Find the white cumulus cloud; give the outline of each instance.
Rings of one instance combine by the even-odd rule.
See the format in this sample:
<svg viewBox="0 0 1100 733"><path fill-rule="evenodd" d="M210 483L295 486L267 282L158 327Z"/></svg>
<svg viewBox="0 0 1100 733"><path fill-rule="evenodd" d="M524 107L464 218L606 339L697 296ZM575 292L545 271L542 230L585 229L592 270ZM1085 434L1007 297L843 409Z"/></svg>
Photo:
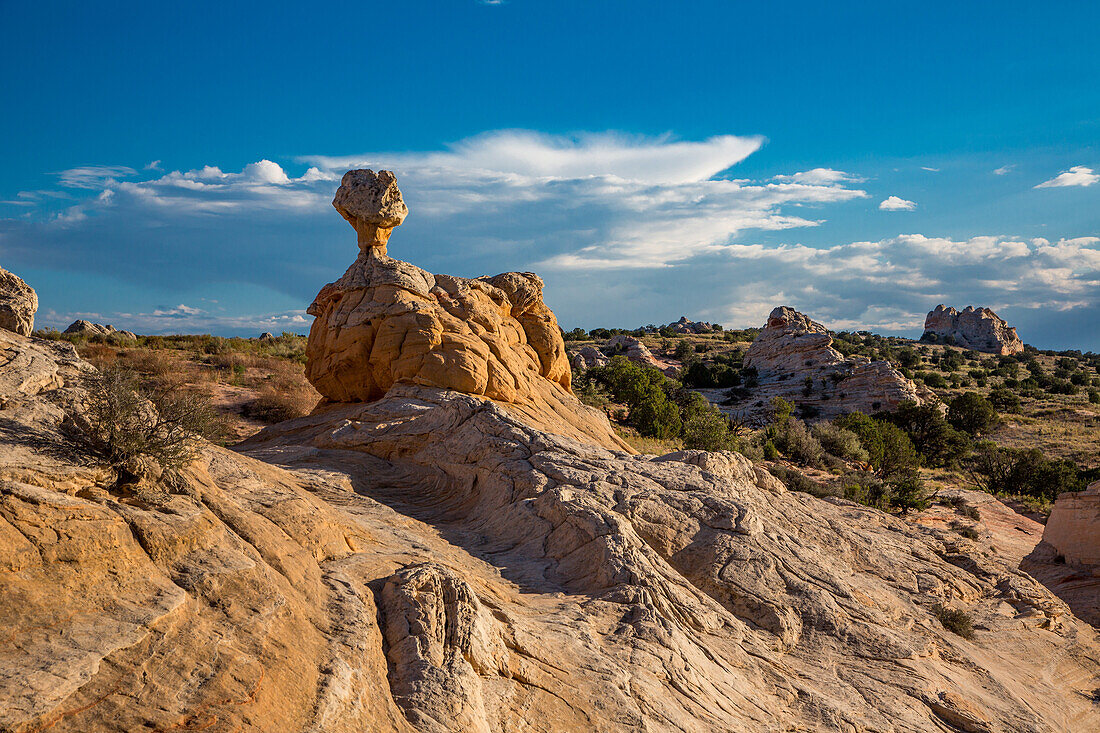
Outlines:
<svg viewBox="0 0 1100 733"><path fill-rule="evenodd" d="M917 205L914 201L906 200L894 195L891 195L879 204L879 209L886 211L914 211Z"/></svg>
<svg viewBox="0 0 1100 733"><path fill-rule="evenodd" d="M798 244L797 231L825 223L842 206L869 197L856 174L823 167L769 173L762 179L734 178L730 170L760 147L763 138L725 135L697 141L603 133L558 136L514 130L481 134L434 151L304 157L283 165L264 158L233 172L210 162L185 170L136 172L123 166L92 166L65 171L59 190L26 192L18 218L0 219L0 250L5 267L78 272L140 285L157 300L124 305L128 313L107 315L134 331L304 330L309 320L299 310L271 311L308 303L323 284L339 277L357 252L354 234L330 204L343 171L353 167L389 168L396 172L411 215L390 241L390 253L433 271L469 276L532 269L545 276L547 301L565 326L630 326L688 315L738 326L759 325L773 306L788 303L833 326L918 331L925 312L939 302L984 305L1026 317L1030 307L1075 315L1058 319L1072 339L1086 327L1100 284L1100 251L1096 239L1030 240L986 236L962 241L918 235L821 247ZM212 297L243 285L272 294L270 304L219 306L190 307L197 283ZM912 210L917 204L892 195L879 205L886 210ZM46 302L61 317L82 308Z"/></svg>
<svg viewBox="0 0 1100 733"><path fill-rule="evenodd" d="M1086 187L1094 184L1100 181L1100 174L1094 173L1092 169L1084 166L1074 166L1052 179L1036 185L1035 188L1070 187L1077 186Z"/></svg>
<svg viewBox="0 0 1100 733"><path fill-rule="evenodd" d="M811 185L834 185L849 182L859 182L864 180L843 171L827 168L815 168L810 170L788 175L777 175L772 178L777 181L792 183L801 183Z"/></svg>

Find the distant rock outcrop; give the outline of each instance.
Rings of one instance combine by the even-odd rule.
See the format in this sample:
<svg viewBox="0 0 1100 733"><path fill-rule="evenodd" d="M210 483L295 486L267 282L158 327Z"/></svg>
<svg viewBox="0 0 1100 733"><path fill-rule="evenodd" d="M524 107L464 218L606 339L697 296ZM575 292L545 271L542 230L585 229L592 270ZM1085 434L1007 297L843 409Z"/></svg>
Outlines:
<svg viewBox="0 0 1100 733"><path fill-rule="evenodd" d="M137 336L134 332L116 329L110 324L104 325L91 322L83 319L79 319L71 324L63 333L65 334L92 337L112 337L135 340Z"/></svg>
<svg viewBox="0 0 1100 733"><path fill-rule="evenodd" d="M409 213L390 171L354 170L344 176L333 205L357 231L361 254L340 279L323 287L307 312L315 317L307 345L306 377L329 402L370 402L381 398L396 384L441 388L487 398L502 404L542 428L608 447L625 448L602 413L582 404L570 391L571 369L555 316L542 301L542 279L531 273L509 273L472 279L433 274L387 255L387 243L391 232Z"/></svg>
<svg viewBox="0 0 1100 733"><path fill-rule="evenodd" d="M578 370L585 370L606 365L610 360L605 354L594 346L589 345L569 352L570 360L571 364Z"/></svg>
<svg viewBox="0 0 1100 733"><path fill-rule="evenodd" d="M1068 492L1058 496L1044 530L1043 539L1057 550L1069 564L1090 566L1100 571L1100 482L1095 482L1082 492Z"/></svg>
<svg viewBox="0 0 1100 733"><path fill-rule="evenodd" d="M941 304L927 314L922 340L934 340L982 352L1007 355L1023 352L1024 344L1018 336L1015 328L1011 327L988 308L968 306L962 311Z"/></svg>
<svg viewBox="0 0 1100 733"><path fill-rule="evenodd" d="M668 325L674 332L682 334L694 334L709 333L716 330L715 325L708 322L697 322L689 321L686 316L682 316L678 321Z"/></svg>
<svg viewBox="0 0 1100 733"><path fill-rule="evenodd" d="M34 318L38 305L36 292L19 277L0 267L0 327L27 337L32 333Z"/></svg>
<svg viewBox="0 0 1100 733"><path fill-rule="evenodd" d="M906 400L920 404L939 401L929 389L918 386L885 361L871 361L863 357L846 357L832 347L832 338L825 326L790 307L780 306L772 311L764 328L752 343L744 358L744 367L757 369L759 384L746 401L729 407L747 417L762 417L769 408L771 398L778 396L802 406L805 412L823 419L854 411L869 413L894 409Z"/></svg>
<svg viewBox="0 0 1100 733"><path fill-rule="evenodd" d="M624 334L617 334L608 341L607 347L615 353L620 353L631 361L660 370L667 375L675 375L679 368L674 364L657 359L650 349L641 341L635 337Z"/></svg>

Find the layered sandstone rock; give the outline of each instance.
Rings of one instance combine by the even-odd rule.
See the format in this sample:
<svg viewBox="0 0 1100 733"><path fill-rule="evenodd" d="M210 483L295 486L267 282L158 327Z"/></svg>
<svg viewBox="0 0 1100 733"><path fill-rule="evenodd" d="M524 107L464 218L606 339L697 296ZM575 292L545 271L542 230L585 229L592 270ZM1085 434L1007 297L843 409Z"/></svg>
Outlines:
<svg viewBox="0 0 1100 733"><path fill-rule="evenodd" d="M571 369L556 318L542 301L542 279L531 273L509 273L474 279L432 274L386 254L390 233L408 214L391 172L365 170L346 173L333 203L359 234L360 255L339 280L324 286L307 311L315 317L307 347L306 377L329 403L376 401L395 385L404 384L449 389L495 401L543 428L605 446L626 448L600 412L582 405L570 391Z"/></svg>
<svg viewBox="0 0 1100 733"><path fill-rule="evenodd" d="M83 319L79 319L71 324L63 333L63 334L91 337L101 337L127 339L133 340L137 338L136 334L130 331L123 330L119 330L109 324L105 325L94 323Z"/></svg>
<svg viewBox="0 0 1100 733"><path fill-rule="evenodd" d="M681 452L662 457L632 456L576 443L526 426L492 404L463 395L409 385L367 405L347 405L269 429L243 446L248 455L301 471L347 474L356 490L424 521L496 567L507 582L488 584L441 561L413 561L385 583L381 607L395 698L417 730L498 730L517 725L517 709L525 721L546 720L545 730L633 730L650 727L695 731L902 730L1067 730L1100 724L1100 710L1070 689L1086 689L1100 668L1094 632L1032 578L1016 569L1019 551L963 539L953 530L923 527L866 507L786 491L771 475L736 453ZM937 602L967 612L979 631L969 642L945 630L933 615Z"/></svg>
<svg viewBox="0 0 1100 733"><path fill-rule="evenodd" d="M571 363L576 370L585 370L601 366L608 364L610 360L608 356L594 346L588 345L569 352Z"/></svg>
<svg viewBox="0 0 1100 733"><path fill-rule="evenodd" d="M1082 492L1070 492L1059 495L1053 507L1043 534L1043 540L1054 548L1070 565L1085 566L1100 571L1100 482L1095 482Z"/></svg>
<svg viewBox="0 0 1100 733"><path fill-rule="evenodd" d="M270 427L233 451L210 445L159 495L119 485L71 436L85 409L81 379L92 371L68 343L31 340L0 330L0 396L6 397L0 439L0 732L206 731L211 733L408 731L923 731L927 730L1070 731L1100 729L1100 710L1092 699L1100 667L1097 633L1019 567L1021 534L1010 528L971 541L946 528L838 500L789 491L773 476L738 453L690 451L645 457L579 440L538 426L539 420L577 406L563 398L540 417L515 403L409 379L396 379L378 399L331 403L308 416ZM413 311L441 321L450 300L414 298L372 269L390 266L368 245L359 277L377 284L342 291L354 303L390 298L379 320ZM936 604L963 610L974 622L974 639L957 637L936 620ZM478 324L510 323L477 296L469 295ZM456 364L498 342L467 338L451 354ZM527 367L557 395L563 384L541 375L533 346ZM1005 508L984 495L983 517ZM413 278L418 272L401 262L389 271ZM358 355L373 376L373 347Z"/></svg>
<svg viewBox="0 0 1100 733"><path fill-rule="evenodd" d="M968 306L962 311L941 304L927 314L923 339L927 340L931 339L982 352L1006 355L1023 352L1024 346L1014 327L1009 327L1007 323L988 308Z"/></svg>
<svg viewBox="0 0 1100 733"><path fill-rule="evenodd" d="M753 341L744 358L744 367L757 369L761 376L776 374L789 374L837 365L844 361L844 357L831 347L832 338L825 326L788 306L779 306L772 311L763 329Z"/></svg>
<svg viewBox="0 0 1100 733"><path fill-rule="evenodd" d="M903 402L910 401L920 404L939 401L931 391L914 383L885 361L871 361L864 357L847 358L831 346L832 338L826 327L790 307L780 306L772 311L764 328L751 344L744 357L744 367L757 369L759 382L748 398L731 404L721 404L722 408L752 422L765 421L770 409L770 400L777 396L796 403L816 418L827 419L853 411L868 413L894 409ZM723 403L724 390L700 390L713 401Z"/></svg>
<svg viewBox="0 0 1100 733"><path fill-rule="evenodd" d="M0 328L28 337L33 331L34 316L38 306L38 300L36 292L19 277L0 267Z"/></svg>
<svg viewBox="0 0 1100 733"><path fill-rule="evenodd" d="M659 370L670 377L678 373L678 365L657 359L650 349L639 339L625 334L617 334L608 341L607 346L614 353L620 353L631 361Z"/></svg>
<svg viewBox="0 0 1100 733"><path fill-rule="evenodd" d="M696 334L709 333L716 330L715 325L708 322L698 322L690 321L686 316L682 316L679 320L667 326L678 334Z"/></svg>
<svg viewBox="0 0 1100 733"><path fill-rule="evenodd" d="M81 378L91 370L69 345L0 334L0 392L10 397L0 446L0 730L96 733L121 730L294 731L609 731L942 730L979 725L998 732L1095 730L1100 714L1089 695L1100 670L1095 632L1017 567L1018 555L850 503L791 492L739 454L686 451L657 458L610 451L537 430L493 402L457 392L402 383L372 403L343 404L272 428L243 446L247 456L209 445L161 499L133 495L75 449L66 427L81 410ZM963 609L975 620L976 636L969 642L943 629L932 612L935 602Z"/></svg>

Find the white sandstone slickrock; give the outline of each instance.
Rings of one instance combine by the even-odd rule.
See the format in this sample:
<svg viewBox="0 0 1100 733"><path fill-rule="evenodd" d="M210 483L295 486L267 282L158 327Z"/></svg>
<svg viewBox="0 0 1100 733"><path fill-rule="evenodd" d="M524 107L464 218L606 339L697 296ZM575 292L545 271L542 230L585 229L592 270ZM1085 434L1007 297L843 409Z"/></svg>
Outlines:
<svg viewBox="0 0 1100 733"><path fill-rule="evenodd" d="M840 414L857 411L868 413L893 410L904 401L939 404L938 398L928 388L915 384L886 361L871 361L864 357L846 358L832 346L833 339L826 327L787 305L772 310L765 326L752 342L744 357L744 367L757 369L759 382L747 399L735 404L723 404L724 390L699 390L724 409L752 421L765 421L769 413L771 399L777 396L812 410L817 419L830 419Z"/></svg>
<svg viewBox="0 0 1100 733"><path fill-rule="evenodd" d="M1023 352L1024 344L1018 336L1015 328L1011 327L988 308L968 306L962 311L941 304L927 314L923 339L933 338L938 341L950 343L965 348L988 353L1007 355Z"/></svg>
<svg viewBox="0 0 1100 733"><path fill-rule="evenodd" d="M105 325L99 324L82 319L78 319L71 324L63 333L68 335L72 335L92 337L101 337L121 339L136 340L137 336L134 332L123 330L118 330L114 326L109 324Z"/></svg>
<svg viewBox="0 0 1100 733"><path fill-rule="evenodd" d="M614 352L620 352L629 360L661 371L668 376L675 376L678 372L678 367L673 364L657 359L650 349L639 339L625 334L617 334L608 341L607 347Z"/></svg>
<svg viewBox="0 0 1100 733"><path fill-rule="evenodd" d="M82 408L80 378L91 370L68 345L0 333L0 393L13 396L0 429L0 625L11 638L0 646L0 731L208 730L213 731L698 731L1075 731L1100 729L1100 710L1090 697L1100 671L1097 632L1019 567L1019 552L846 502L787 491L771 474L737 453L684 451L655 458L595 444L607 421L564 398L540 416L475 389L414 379L371 380L369 398L323 403L313 414L268 428L233 451L208 444L167 496L154 506L110 483L110 473L74 451L65 427ZM481 364L492 346L514 350L534 395L565 390L518 334L524 309L542 301L505 294L505 301L468 296L463 308L427 295L403 299L422 271L375 257L353 276L372 282L342 289L342 298L376 303L385 291L395 296L379 317L426 311L425 329L445 311L473 316L451 356ZM967 611L978 630L969 642L944 629L931 610L937 602ZM424 346L412 338L396 342L389 356L400 363L406 347L421 359ZM515 340L485 341L482 337L508 323ZM355 352L363 374L372 373L370 350ZM394 274L379 284L372 267Z"/></svg>

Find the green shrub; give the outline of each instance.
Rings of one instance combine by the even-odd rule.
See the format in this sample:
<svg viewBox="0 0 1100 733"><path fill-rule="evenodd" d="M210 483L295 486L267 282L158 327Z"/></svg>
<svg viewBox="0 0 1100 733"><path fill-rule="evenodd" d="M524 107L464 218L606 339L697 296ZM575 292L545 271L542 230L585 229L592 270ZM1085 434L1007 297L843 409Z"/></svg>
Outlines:
<svg viewBox="0 0 1100 733"><path fill-rule="evenodd" d="M966 392L955 397L950 401L946 418L948 423L954 428L973 436L978 436L987 432L998 423L998 416L996 410L989 400L974 392Z"/></svg>
<svg viewBox="0 0 1100 733"><path fill-rule="evenodd" d="M991 405L998 411L1008 413L1020 413L1021 409L1021 400L1010 390L1003 387L999 387L990 391L988 398Z"/></svg>
<svg viewBox="0 0 1100 733"><path fill-rule="evenodd" d="M869 453L863 446L858 435L850 430L828 423L819 423L812 428L812 433L826 452L843 460L856 461L865 463L870 461Z"/></svg>
<svg viewBox="0 0 1100 733"><path fill-rule="evenodd" d="M965 639L969 640L974 637L972 622L969 615L964 611L947 608L941 604L936 604L933 608L933 612L944 628L956 634Z"/></svg>
<svg viewBox="0 0 1100 733"><path fill-rule="evenodd" d="M923 372L918 375L927 386L932 388L939 389L946 388L948 384L946 379L941 375L935 372Z"/></svg>
<svg viewBox="0 0 1100 733"><path fill-rule="evenodd" d="M678 436L682 427L679 411L660 388L654 386L645 391L639 399L630 407L629 420L642 436L666 440Z"/></svg>
<svg viewBox="0 0 1100 733"><path fill-rule="evenodd" d="M777 425L773 439L777 448L785 455L792 460L805 465L817 467L822 466L825 452L820 442L816 439L803 421L796 419L790 418Z"/></svg>
<svg viewBox="0 0 1100 733"><path fill-rule="evenodd" d="M1100 404L1100 391L1096 390L1090 390L1088 393L1088 402L1092 404Z"/></svg>
<svg viewBox="0 0 1100 733"><path fill-rule="evenodd" d="M1046 388L1048 393L1053 394L1074 395L1079 392L1078 386L1069 381L1060 379L1052 379Z"/></svg>
<svg viewBox="0 0 1100 733"><path fill-rule="evenodd" d="M949 424L936 405L929 404L921 405L908 401L900 404L894 412L876 414L877 419L894 424L904 431L923 460L925 464L933 466L951 466L967 452L970 441L967 436L954 428Z"/></svg>
<svg viewBox="0 0 1100 733"><path fill-rule="evenodd" d="M770 403L771 409L771 421L775 423L782 423L789 419L794 408L794 404L783 399L777 396L772 398Z"/></svg>
<svg viewBox="0 0 1100 733"><path fill-rule="evenodd" d="M1085 473L1073 462L1063 459L1049 459L1037 448L1026 450L1006 448L988 442L980 445L973 455L965 462L972 479L982 489L991 493L1021 495L1028 496L1047 501L1052 501L1062 492L1083 490L1088 482Z"/></svg>
<svg viewBox="0 0 1100 733"><path fill-rule="evenodd" d="M863 473L854 473L844 478L843 486L843 497L853 502L885 510L891 506L893 498L892 487L874 476Z"/></svg>
<svg viewBox="0 0 1100 733"><path fill-rule="evenodd" d="M730 430L729 422L717 408L709 407L709 409L695 411L683 420L682 436L685 447L691 449L697 449L710 451L737 450L737 440Z"/></svg>
<svg viewBox="0 0 1100 733"><path fill-rule="evenodd" d="M778 460L779 452L772 440L766 440L763 446L763 455L765 460L772 461Z"/></svg>
<svg viewBox="0 0 1100 733"><path fill-rule="evenodd" d="M701 361L692 361L684 370L681 378L684 385L691 387L709 388L720 386L711 368Z"/></svg>
<svg viewBox="0 0 1100 733"><path fill-rule="evenodd" d="M201 395L176 389L144 388L133 371L117 368L107 368L85 378L84 421L84 442L91 451L118 472L120 477L126 473L140 475L142 459L148 459L164 470L179 470L196 457L201 443L200 438L217 439L224 434L224 425L210 402Z"/></svg>

